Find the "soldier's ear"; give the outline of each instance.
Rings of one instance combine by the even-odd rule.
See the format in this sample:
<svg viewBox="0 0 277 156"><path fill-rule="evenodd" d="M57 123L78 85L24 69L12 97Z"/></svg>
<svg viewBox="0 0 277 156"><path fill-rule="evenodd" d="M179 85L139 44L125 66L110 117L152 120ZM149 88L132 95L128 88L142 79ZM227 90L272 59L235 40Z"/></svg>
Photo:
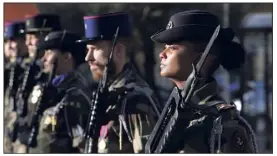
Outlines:
<svg viewBox="0 0 277 156"><path fill-rule="evenodd" d="M70 52L67 52L63 53L63 54L65 61L71 60L72 58L72 54Z"/></svg>
<svg viewBox="0 0 277 156"><path fill-rule="evenodd" d="M122 55L123 55L125 46L123 44L119 43L117 43L114 50L114 54L117 58L121 59Z"/></svg>

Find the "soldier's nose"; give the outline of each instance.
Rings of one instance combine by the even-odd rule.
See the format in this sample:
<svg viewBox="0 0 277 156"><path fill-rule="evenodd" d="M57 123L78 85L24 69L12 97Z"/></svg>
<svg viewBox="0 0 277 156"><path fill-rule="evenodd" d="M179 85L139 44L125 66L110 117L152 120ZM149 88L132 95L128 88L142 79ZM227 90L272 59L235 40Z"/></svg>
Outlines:
<svg viewBox="0 0 277 156"><path fill-rule="evenodd" d="M31 41L27 39L25 42L26 45L29 46L31 42L29 42Z"/></svg>
<svg viewBox="0 0 277 156"><path fill-rule="evenodd" d="M92 51L88 50L85 58L85 61L89 61L94 59L93 58Z"/></svg>
<svg viewBox="0 0 277 156"><path fill-rule="evenodd" d="M11 44L8 44L8 48L11 49L13 48Z"/></svg>
<svg viewBox="0 0 277 156"><path fill-rule="evenodd" d="M160 59L166 59L166 55L164 51L159 54Z"/></svg>

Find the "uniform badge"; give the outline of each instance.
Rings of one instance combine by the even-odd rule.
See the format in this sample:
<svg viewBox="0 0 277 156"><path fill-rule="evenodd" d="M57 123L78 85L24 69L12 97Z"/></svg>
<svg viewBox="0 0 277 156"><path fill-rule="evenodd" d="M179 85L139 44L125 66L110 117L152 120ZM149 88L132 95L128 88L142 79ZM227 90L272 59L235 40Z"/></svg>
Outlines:
<svg viewBox="0 0 277 156"><path fill-rule="evenodd" d="M31 100L32 104L36 104L38 101L38 97L34 96L31 98Z"/></svg>
<svg viewBox="0 0 277 156"><path fill-rule="evenodd" d="M245 145L245 139L240 133L236 133L238 134L234 135L233 140L233 142L240 151L244 151Z"/></svg>
<svg viewBox="0 0 277 156"><path fill-rule="evenodd" d="M103 138L102 137L99 141L98 146L99 150L104 150L106 147L106 140Z"/></svg>
<svg viewBox="0 0 277 156"><path fill-rule="evenodd" d="M167 25L166 29L171 29L173 27L173 23L174 22L170 21L169 22Z"/></svg>
<svg viewBox="0 0 277 156"><path fill-rule="evenodd" d="M52 133L53 131L54 133L56 128L57 122L57 120L55 115L51 116L53 115L47 115L44 120L44 122L43 122L45 126L43 126L47 129L51 127L48 127L51 126Z"/></svg>
<svg viewBox="0 0 277 156"><path fill-rule="evenodd" d="M27 20L26 23L27 26L31 25L30 24L30 20Z"/></svg>
<svg viewBox="0 0 277 156"><path fill-rule="evenodd" d="M108 133L108 127L109 126L105 125L101 127L100 132L100 137L98 141L98 147L100 152L105 150L107 145L107 141L106 137Z"/></svg>
<svg viewBox="0 0 277 156"><path fill-rule="evenodd" d="M55 130L57 122L56 116L52 116L51 119L52 131L55 132Z"/></svg>
<svg viewBox="0 0 277 156"><path fill-rule="evenodd" d="M25 32L24 29L20 29L20 33L24 33Z"/></svg>
<svg viewBox="0 0 277 156"><path fill-rule="evenodd" d="M48 41L49 40L49 36L46 36L45 39L45 41Z"/></svg>
<svg viewBox="0 0 277 156"><path fill-rule="evenodd" d="M51 117L50 116L46 116L45 121L44 119L44 124L47 125L49 125L51 122Z"/></svg>
<svg viewBox="0 0 277 156"><path fill-rule="evenodd" d="M43 122L42 127L43 130L49 132L54 132L56 131L56 127L58 122L57 121L57 115L55 111L55 107L51 107L47 109L46 109L43 114L42 120L41 121Z"/></svg>
<svg viewBox="0 0 277 156"><path fill-rule="evenodd" d="M32 95L31 99L31 103L34 104L36 104L37 103L39 98L42 94L41 88L38 84L37 86L35 86L33 90L31 95Z"/></svg>

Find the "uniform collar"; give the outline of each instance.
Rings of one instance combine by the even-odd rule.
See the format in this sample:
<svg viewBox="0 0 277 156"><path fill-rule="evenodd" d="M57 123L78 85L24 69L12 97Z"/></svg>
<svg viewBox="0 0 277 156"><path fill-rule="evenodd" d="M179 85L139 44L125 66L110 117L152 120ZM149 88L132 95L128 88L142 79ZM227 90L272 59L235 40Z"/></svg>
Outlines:
<svg viewBox="0 0 277 156"><path fill-rule="evenodd" d="M198 108L199 105L199 109L200 108L208 102L212 100L215 97L219 98L219 93L220 89L215 79L213 78L212 77L209 81L201 82L195 88L195 90L190 100L190 103L197 108ZM181 93L184 98L184 93L182 89L181 92L183 93ZM220 99L221 101L221 98Z"/></svg>
<svg viewBox="0 0 277 156"><path fill-rule="evenodd" d="M59 75L55 77L52 81L52 84L55 86L57 86L61 84L67 76L69 74L62 74L64 75Z"/></svg>
<svg viewBox="0 0 277 156"><path fill-rule="evenodd" d="M134 70L135 70L132 64L130 63L126 63L123 68L122 72L119 73L114 79L109 82L110 86L109 84L109 90L113 90L114 88L118 88L122 87L130 82L135 75L134 74Z"/></svg>

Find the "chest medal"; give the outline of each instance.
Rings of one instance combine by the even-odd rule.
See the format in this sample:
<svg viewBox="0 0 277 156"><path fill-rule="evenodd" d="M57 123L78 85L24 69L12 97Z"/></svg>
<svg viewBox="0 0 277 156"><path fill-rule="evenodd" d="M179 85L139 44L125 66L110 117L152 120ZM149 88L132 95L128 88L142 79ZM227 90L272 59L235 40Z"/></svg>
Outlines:
<svg viewBox="0 0 277 156"><path fill-rule="evenodd" d="M99 140L98 146L99 150L104 150L106 147L106 139L102 138Z"/></svg>

